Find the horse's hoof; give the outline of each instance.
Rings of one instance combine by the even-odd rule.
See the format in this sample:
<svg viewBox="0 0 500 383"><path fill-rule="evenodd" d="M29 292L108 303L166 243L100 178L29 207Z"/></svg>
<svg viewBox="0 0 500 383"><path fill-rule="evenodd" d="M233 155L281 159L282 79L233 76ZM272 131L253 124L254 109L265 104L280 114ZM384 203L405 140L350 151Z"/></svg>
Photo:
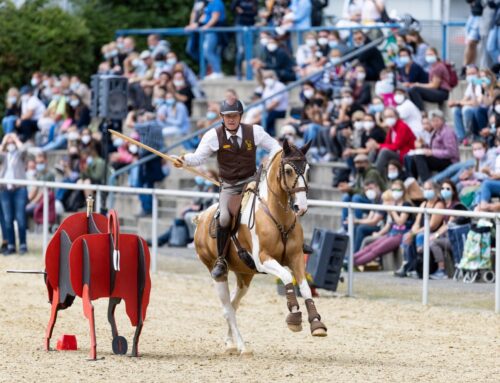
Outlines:
<svg viewBox="0 0 500 383"><path fill-rule="evenodd" d="M315 320L310 323L311 331L312 336L321 337L326 337L327 335L327 329L325 325L320 321L319 320Z"/></svg>
<svg viewBox="0 0 500 383"><path fill-rule="evenodd" d="M312 336L319 337L325 337L327 336L327 332L326 330L322 328L315 329L317 330L312 331Z"/></svg>
<svg viewBox="0 0 500 383"><path fill-rule="evenodd" d="M253 350L249 349L250 348L246 348L240 352L240 357L243 358L250 358L254 356Z"/></svg>
<svg viewBox="0 0 500 383"><path fill-rule="evenodd" d="M302 325L300 325L288 324L288 328L293 332L298 332L302 331Z"/></svg>
<svg viewBox="0 0 500 383"><path fill-rule="evenodd" d="M226 347L225 352L226 355L237 355L238 353L238 349L234 346L229 346L231 347Z"/></svg>

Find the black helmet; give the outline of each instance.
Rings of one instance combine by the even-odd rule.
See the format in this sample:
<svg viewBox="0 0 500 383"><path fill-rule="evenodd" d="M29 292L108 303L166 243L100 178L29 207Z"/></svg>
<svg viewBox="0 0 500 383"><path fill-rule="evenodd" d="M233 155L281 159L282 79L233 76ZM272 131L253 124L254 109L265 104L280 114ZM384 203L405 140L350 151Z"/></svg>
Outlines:
<svg viewBox="0 0 500 383"><path fill-rule="evenodd" d="M236 101L232 104L231 104L227 101L226 100L221 103L220 114L223 115L227 114L236 113L243 114L244 110L242 103L237 98Z"/></svg>

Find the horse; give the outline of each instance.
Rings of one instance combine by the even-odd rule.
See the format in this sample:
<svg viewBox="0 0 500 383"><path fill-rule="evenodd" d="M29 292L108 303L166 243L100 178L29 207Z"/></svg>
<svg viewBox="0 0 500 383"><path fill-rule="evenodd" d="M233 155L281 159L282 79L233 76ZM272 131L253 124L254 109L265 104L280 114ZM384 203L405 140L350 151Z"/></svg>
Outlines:
<svg viewBox="0 0 500 383"><path fill-rule="evenodd" d="M254 276L258 273L267 273L280 279L285 286L287 307L289 311L286 320L288 328L294 332L302 331L302 315L295 292L292 274L295 278L306 306L312 336L323 337L327 335L327 328L322 322L312 297L311 291L306 279L303 249L303 229L297 217L307 213L307 199L309 166L305 157L311 143L299 148L284 140L283 149L275 153L257 181L258 185L253 203L242 207L240 223L236 235L237 240L230 244L227 253L228 269L236 275L236 286L230 296L227 277L221 281L214 281L216 290L223 307L223 314L228 324L228 330L225 340L226 352L232 354L251 355L252 351L246 346L237 325L236 312L241 300L246 293ZM210 234L210 227L218 206L214 204L198 216L196 220L197 225L194 237L195 250L200 260L210 272L217 257L216 241ZM253 263L244 262L244 257L240 257L235 246L236 241L238 247L247 249Z"/></svg>

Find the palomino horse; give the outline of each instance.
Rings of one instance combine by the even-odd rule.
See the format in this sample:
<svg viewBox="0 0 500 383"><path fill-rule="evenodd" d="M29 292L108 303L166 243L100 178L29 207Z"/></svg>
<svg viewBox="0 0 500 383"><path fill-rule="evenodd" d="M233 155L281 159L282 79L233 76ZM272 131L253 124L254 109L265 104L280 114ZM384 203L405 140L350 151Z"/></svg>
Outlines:
<svg viewBox="0 0 500 383"><path fill-rule="evenodd" d="M225 342L227 352L238 352L244 355L252 352L245 345L237 326L235 313L242 298L246 293L253 277L257 273L266 273L278 277L285 284L287 304L289 311L286 322L291 331L302 331L302 316L293 286L292 272L305 300L312 336L327 336L327 328L322 322L312 299L311 291L306 280L303 250L303 229L296 215L303 215L307 210L307 180L309 169L305 155L311 144L299 148L288 144L285 139L282 151L277 152L270 160L262 176L254 211L251 204L247 204L243 209L237 237L242 246L250 252L255 265L255 269L250 268L238 255L235 246L230 245L227 257L229 268L236 276L237 281L235 289L230 296L228 281L215 281L216 288L223 307L224 316L228 323L229 328ZM210 224L218 205L214 205L199 215L194 240L198 257L210 271L214 264L217 256L216 240L210 237ZM287 271L286 266L293 272Z"/></svg>

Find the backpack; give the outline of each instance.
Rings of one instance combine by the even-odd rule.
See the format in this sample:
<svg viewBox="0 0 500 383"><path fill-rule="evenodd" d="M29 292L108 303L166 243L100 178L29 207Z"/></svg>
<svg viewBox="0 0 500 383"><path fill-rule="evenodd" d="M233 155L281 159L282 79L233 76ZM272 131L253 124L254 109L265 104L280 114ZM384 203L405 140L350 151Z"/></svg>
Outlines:
<svg viewBox="0 0 500 383"><path fill-rule="evenodd" d="M458 76L455 69L453 64L449 62L445 61L444 64L448 72L449 76L449 84L452 89L458 85Z"/></svg>
<svg viewBox="0 0 500 383"><path fill-rule="evenodd" d="M467 236L464 246L463 256L459 263L458 268L462 270L472 270L491 269L491 252L492 224L487 221L480 220L477 225L472 226Z"/></svg>

